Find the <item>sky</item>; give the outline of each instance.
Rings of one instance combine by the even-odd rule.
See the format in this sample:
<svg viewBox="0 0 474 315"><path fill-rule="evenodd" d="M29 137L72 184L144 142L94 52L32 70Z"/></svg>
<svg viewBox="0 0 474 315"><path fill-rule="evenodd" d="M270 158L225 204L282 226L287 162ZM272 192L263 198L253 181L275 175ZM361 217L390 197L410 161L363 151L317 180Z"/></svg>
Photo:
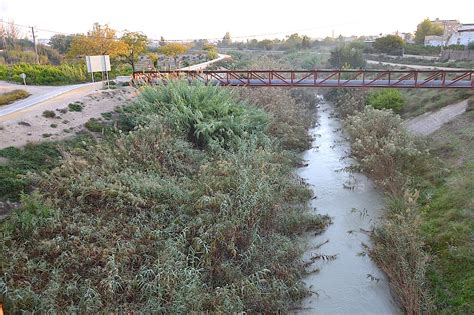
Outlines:
<svg viewBox="0 0 474 315"><path fill-rule="evenodd" d="M464 23L474 23L474 0L454 0L452 5L446 5L447 1L435 0L399 0L395 1L373 0L312 0L284 0L240 0L236 1L224 0L171 0L167 1L119 0L112 1L106 0L0 0L0 19L38 28L65 33L84 33L91 29L93 23L107 24L119 31L127 30L144 32L149 38L159 39L161 35L168 40L221 38L228 31L234 39L250 37L254 35L265 35L256 38L281 38L296 32L315 38L334 35L339 36L387 34L397 32L414 32L417 24L425 18L456 19ZM37 31L37 38L48 38L55 34L51 32ZM29 35L29 29L23 28L23 35Z"/></svg>

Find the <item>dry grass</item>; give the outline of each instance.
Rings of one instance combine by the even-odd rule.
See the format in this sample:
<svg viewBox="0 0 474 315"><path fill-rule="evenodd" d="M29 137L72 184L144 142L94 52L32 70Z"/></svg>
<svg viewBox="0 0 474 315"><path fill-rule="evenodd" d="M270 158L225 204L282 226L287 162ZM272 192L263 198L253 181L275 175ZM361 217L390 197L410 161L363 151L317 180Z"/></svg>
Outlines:
<svg viewBox="0 0 474 315"><path fill-rule="evenodd" d="M26 98L31 95L26 91L24 90L15 90L0 94L0 106L10 104L18 100L20 100Z"/></svg>

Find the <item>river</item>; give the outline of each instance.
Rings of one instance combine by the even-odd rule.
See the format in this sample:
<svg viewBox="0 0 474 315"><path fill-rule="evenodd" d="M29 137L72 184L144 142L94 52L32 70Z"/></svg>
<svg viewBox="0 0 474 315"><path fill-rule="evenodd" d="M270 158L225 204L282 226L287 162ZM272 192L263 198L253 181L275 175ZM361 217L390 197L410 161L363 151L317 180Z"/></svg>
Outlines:
<svg viewBox="0 0 474 315"><path fill-rule="evenodd" d="M341 122L333 116L333 109L331 105L322 101L318 110L318 124L310 132L314 138L313 148L305 152L304 157L308 165L298 170L298 174L310 184L316 197L311 204L317 213L332 216L333 222L323 234L308 236L309 245L303 259L308 262L312 256L314 263L307 269L318 270L309 274L303 280L308 288L315 293L303 300L301 312L305 314L401 314L400 310L393 299L385 276L365 253L362 244L370 244L368 232L382 215L384 204L383 197L368 178L361 174L344 171L345 167L350 166L354 161L347 157L350 147L341 128Z"/></svg>

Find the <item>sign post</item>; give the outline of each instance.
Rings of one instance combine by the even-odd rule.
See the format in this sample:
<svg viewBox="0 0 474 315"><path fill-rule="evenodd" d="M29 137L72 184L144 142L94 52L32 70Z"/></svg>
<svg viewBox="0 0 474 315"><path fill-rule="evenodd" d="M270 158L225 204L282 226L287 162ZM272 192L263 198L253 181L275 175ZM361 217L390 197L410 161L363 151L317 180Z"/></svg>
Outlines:
<svg viewBox="0 0 474 315"><path fill-rule="evenodd" d="M86 60L87 68L88 72L91 73L92 78L92 82L94 82L94 72L99 72L106 73L106 77L108 88L109 90L110 88L108 73L111 70L110 61L109 55L99 55L97 56L86 56Z"/></svg>
<svg viewBox="0 0 474 315"><path fill-rule="evenodd" d="M21 73L20 76L23 80L24 85L26 86L26 74L25 73Z"/></svg>

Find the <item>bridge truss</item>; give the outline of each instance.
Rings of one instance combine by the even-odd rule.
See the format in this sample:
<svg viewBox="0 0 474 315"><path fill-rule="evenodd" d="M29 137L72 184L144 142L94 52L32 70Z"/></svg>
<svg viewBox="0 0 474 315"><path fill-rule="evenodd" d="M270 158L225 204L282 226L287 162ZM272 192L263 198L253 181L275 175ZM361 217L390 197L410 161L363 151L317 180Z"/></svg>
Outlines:
<svg viewBox="0 0 474 315"><path fill-rule="evenodd" d="M199 80L207 84L226 86L271 87L309 87L322 88L326 87L377 88L474 88L474 70L206 70L202 71L154 71L134 72L132 78L136 84L145 83L152 84L165 83L170 80L181 79L190 81Z"/></svg>

